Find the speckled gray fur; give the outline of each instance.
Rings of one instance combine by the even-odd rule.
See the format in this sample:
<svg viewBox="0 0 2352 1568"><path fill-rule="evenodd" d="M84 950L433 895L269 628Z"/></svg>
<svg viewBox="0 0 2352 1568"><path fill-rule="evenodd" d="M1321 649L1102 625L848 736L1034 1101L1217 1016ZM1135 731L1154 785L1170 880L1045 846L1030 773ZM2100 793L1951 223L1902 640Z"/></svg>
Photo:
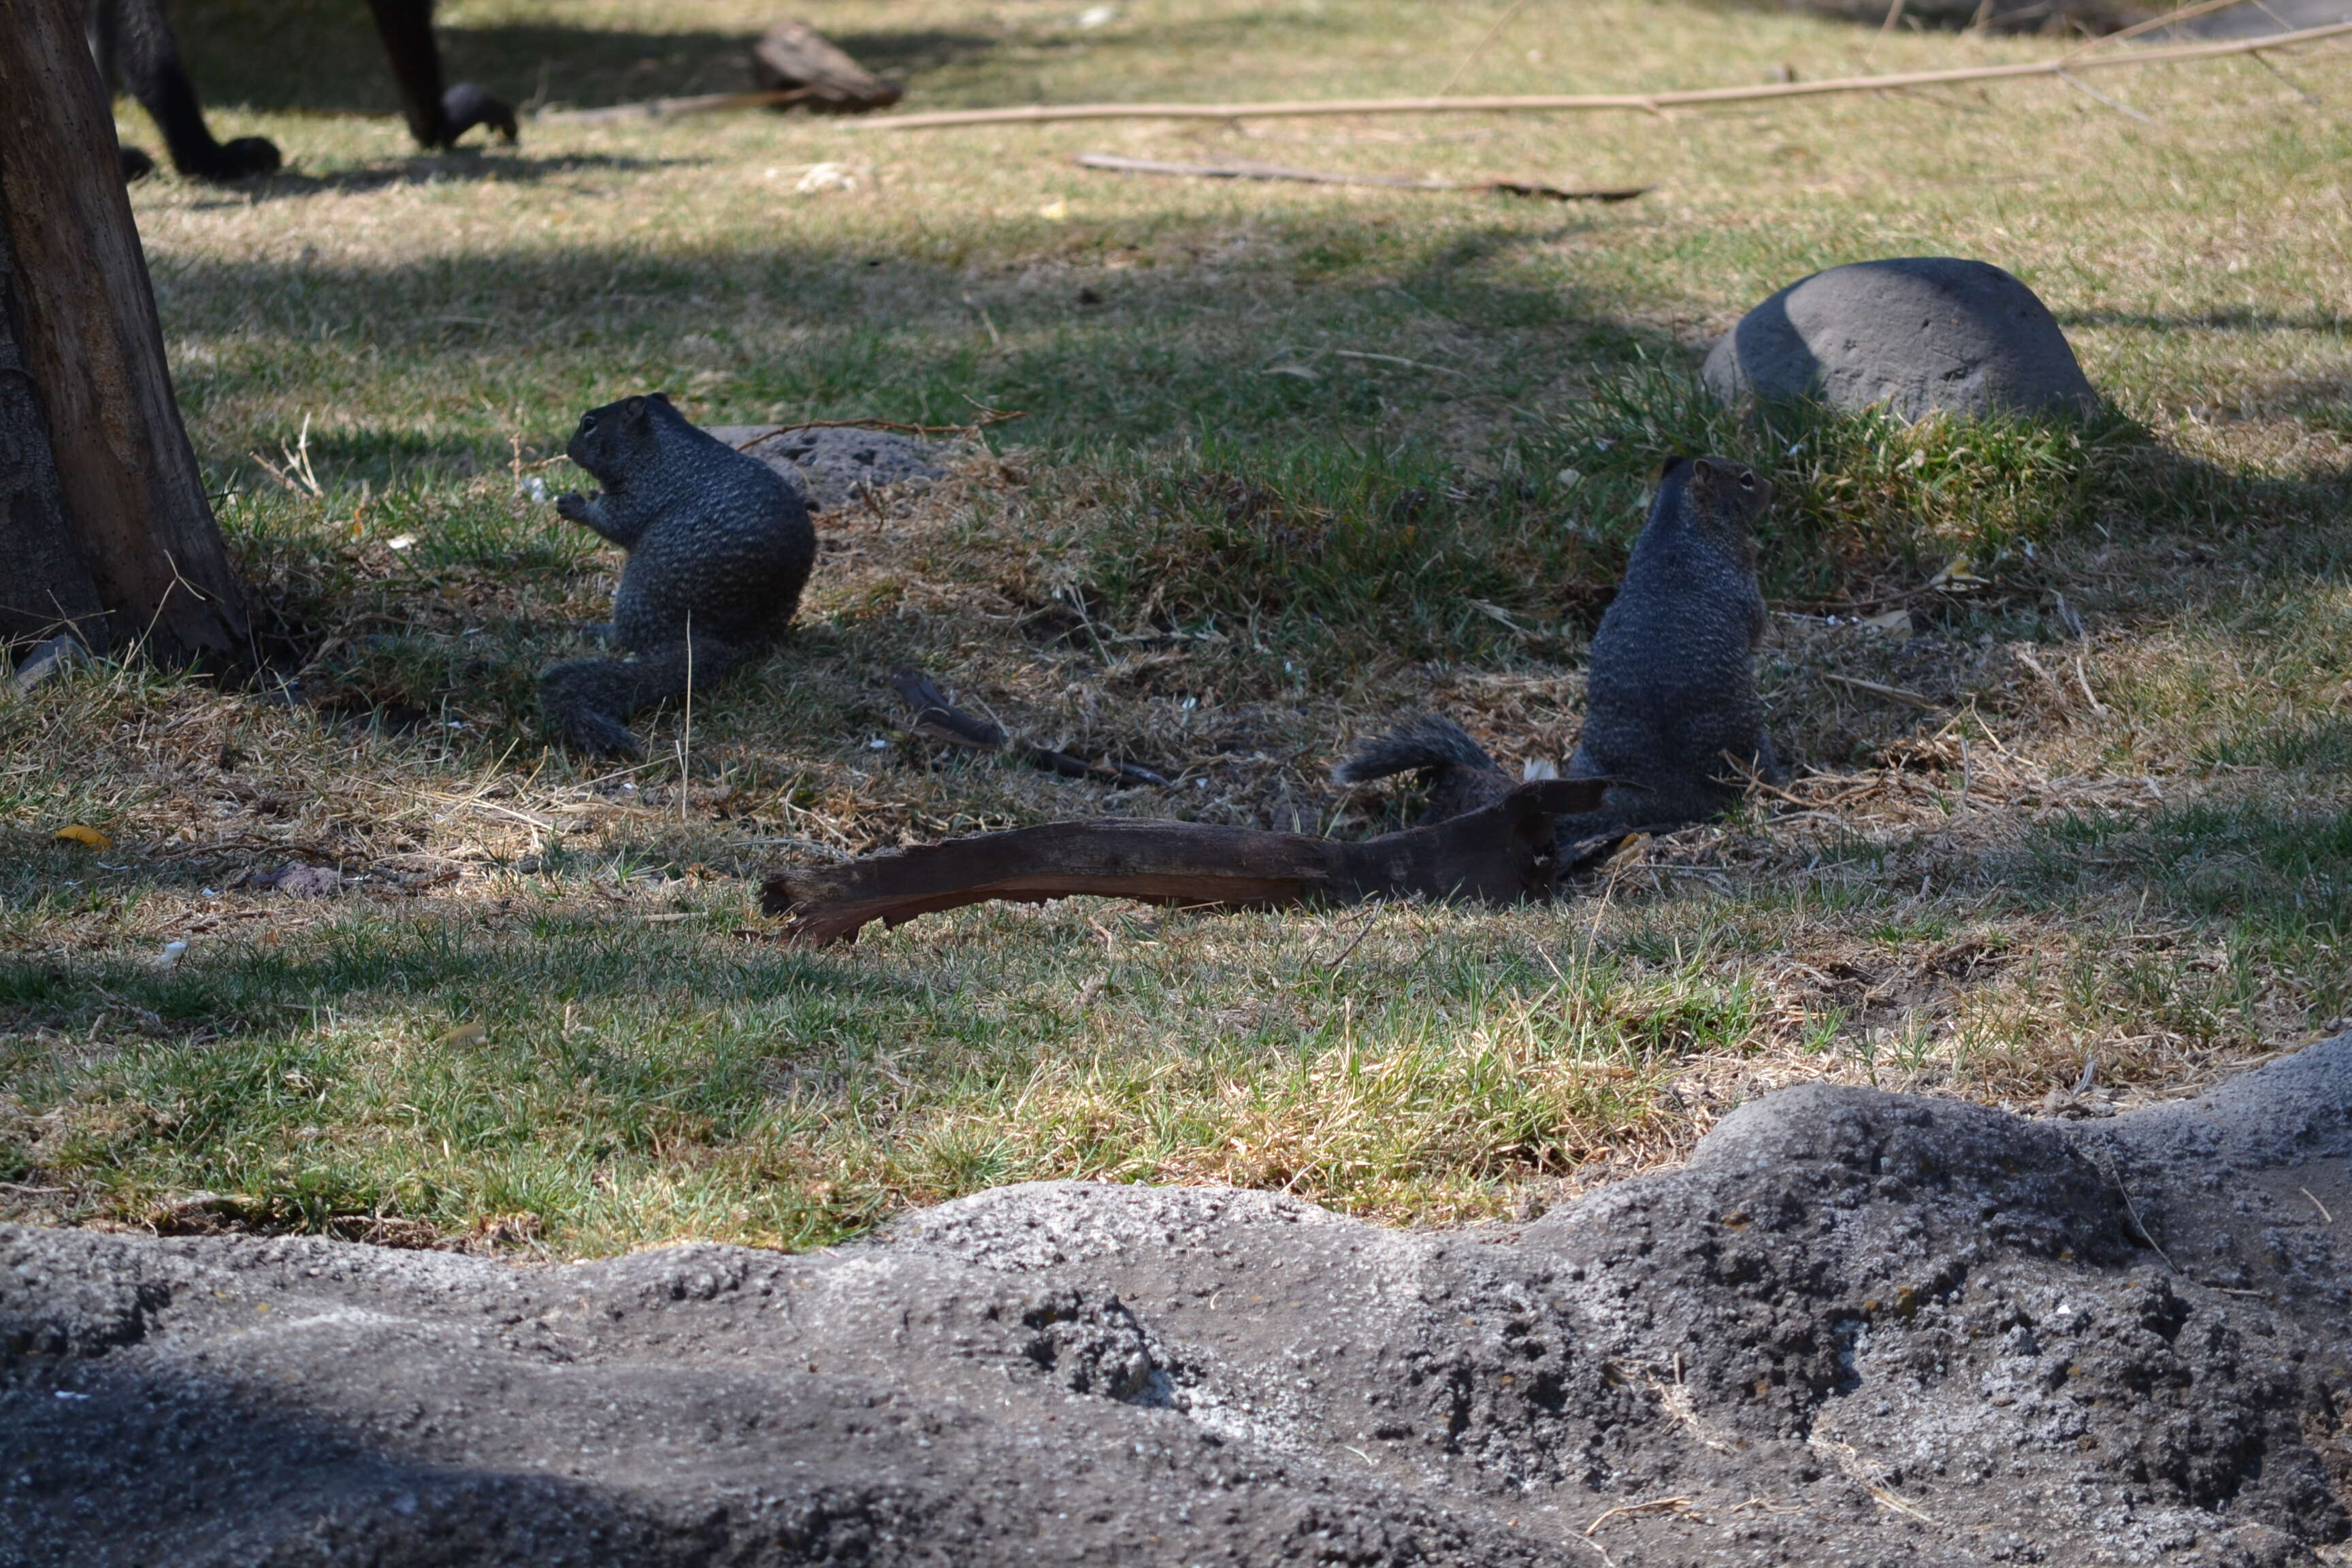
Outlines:
<svg viewBox="0 0 2352 1568"><path fill-rule="evenodd" d="M1560 819L1558 835L1563 846L1627 830L1669 827L1713 816L1738 800L1741 792L1733 762L1755 765L1768 779L1781 776L1754 683L1752 657L1768 622L1758 582L1753 525L1769 503L1771 489L1752 468L1719 457L1668 463L1620 587L1593 639L1587 685L1587 714L1567 776L1623 779L1595 812ZM1335 768L1335 778L1348 784L1418 769L1431 787L1430 821L1490 805L1515 784L1450 719L1424 715L1360 749Z"/></svg>
<svg viewBox="0 0 2352 1568"><path fill-rule="evenodd" d="M624 722L630 713L716 681L790 621L814 562L815 538L804 497L764 465L693 426L658 394L627 398L588 412L566 449L569 457L605 486L601 494L560 496L558 510L630 552L614 599L610 637L636 658L578 659L551 667L541 677L541 706L570 744L596 756L633 755L638 747Z"/></svg>

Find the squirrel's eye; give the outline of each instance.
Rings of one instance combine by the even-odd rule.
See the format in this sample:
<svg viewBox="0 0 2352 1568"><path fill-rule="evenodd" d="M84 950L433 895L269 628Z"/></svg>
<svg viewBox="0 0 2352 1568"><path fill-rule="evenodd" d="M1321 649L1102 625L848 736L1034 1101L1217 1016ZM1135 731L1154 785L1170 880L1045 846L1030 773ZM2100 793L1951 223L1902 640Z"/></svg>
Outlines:
<svg viewBox="0 0 2352 1568"><path fill-rule="evenodd" d="M1756 485L1756 479L1752 473L1742 473L1739 478L1739 482L1742 489L1752 490Z"/></svg>

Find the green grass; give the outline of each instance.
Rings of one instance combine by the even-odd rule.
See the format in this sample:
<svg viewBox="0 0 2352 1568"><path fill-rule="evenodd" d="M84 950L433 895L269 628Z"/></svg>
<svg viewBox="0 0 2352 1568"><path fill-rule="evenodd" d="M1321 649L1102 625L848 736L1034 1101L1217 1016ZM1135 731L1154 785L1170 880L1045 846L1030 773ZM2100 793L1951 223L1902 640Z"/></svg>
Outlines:
<svg viewBox="0 0 2352 1568"><path fill-rule="evenodd" d="M1791 102L1706 114L1078 126L908 135L764 113L604 126L530 121L520 147L415 154L359 7L224 0L181 19L219 131L278 140L288 173L227 191L155 179L133 193L188 426L286 684L253 691L102 662L0 710L0 1215L176 1229L248 1226L583 1255L688 1236L810 1247L910 1205L1032 1177L1244 1182L1403 1222L1508 1215L1679 1153L1744 1098L1820 1077L2030 1104L2091 1058L2125 1102L2192 1090L2350 1012L2352 439L2344 258L2352 98L2308 60L2316 109L2244 60L2103 76L2151 125L2048 82ZM790 950L751 910L758 874L782 862L1105 810L1359 835L1406 820L1410 800L1326 782L1341 746L1412 708L1454 711L1507 761L1565 755L1577 731L1583 655L1664 456L1705 448L1757 463L1777 489L1759 542L1776 621L1759 666L1778 737L1808 773L1724 825L1650 845L1559 907L1208 917L1091 903L931 916L845 950ZM827 546L796 634L762 663L641 728L651 761L600 773L544 744L532 681L609 599L614 562L533 494L581 483L556 453L582 407L656 386L714 424L870 416L940 425L1015 409L935 492L819 521ZM907 0L807 14L925 108L1092 98L1360 96L1428 92L1505 12L1358 0L1139 0L1094 29L1068 5ZM1894 424L1800 408L1743 420L1696 391L1697 353L1748 304L1817 267L1919 252L1983 256L2028 279L2053 308L2110 406L2088 423ZM1687 87L2038 58L2047 42L1897 34L1675 0L1525 7L1460 78L1462 93ZM736 89L759 6L464 0L441 13L454 74L560 107ZM911 661L1028 733L1181 773L1181 791L1106 793L908 737L886 671ZM1411 191L1147 180L1073 167L1085 150L1654 188L1606 208ZM351 890L308 903L238 884L291 859L341 867ZM798 190L817 163L846 167L853 189ZM51 837L74 822L112 836L98 852Z"/></svg>

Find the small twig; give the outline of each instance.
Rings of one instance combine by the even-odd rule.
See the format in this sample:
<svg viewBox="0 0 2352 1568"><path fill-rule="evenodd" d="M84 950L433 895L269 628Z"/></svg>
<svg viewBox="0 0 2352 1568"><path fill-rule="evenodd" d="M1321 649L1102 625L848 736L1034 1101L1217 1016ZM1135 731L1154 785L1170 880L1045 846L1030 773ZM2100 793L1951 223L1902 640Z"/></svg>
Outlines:
<svg viewBox="0 0 2352 1568"><path fill-rule="evenodd" d="M1832 673L1824 673L1822 679L1854 689L1883 697L1925 710L1936 710L1940 705L1933 700L1915 691Z"/></svg>
<svg viewBox="0 0 2352 1568"><path fill-rule="evenodd" d="M2062 69L2055 73L2061 80L2099 101L2134 119L2148 124L2158 123L2155 118L2116 99L2095 89L2072 74Z"/></svg>
<svg viewBox="0 0 2352 1568"><path fill-rule="evenodd" d="M1527 0L1514 0L1503 14L1486 31L1437 90L1437 97L1445 97L1494 40L1524 6Z"/></svg>
<svg viewBox="0 0 2352 1568"><path fill-rule="evenodd" d="M2188 1278L2186 1271L2174 1262L2157 1241L2143 1222L2129 1191L2116 1169L2101 1164L2094 1155L2092 1162L2112 1184L2122 1199L2134 1228L2144 1242L2151 1248L2174 1274Z"/></svg>
<svg viewBox="0 0 2352 1568"><path fill-rule="evenodd" d="M2268 58L2263 53L2253 52L2249 57L2279 79L2308 106L2318 107L2322 100L2305 89Z"/></svg>
<svg viewBox="0 0 2352 1568"><path fill-rule="evenodd" d="M924 426L874 418L810 421L768 427L735 445L737 450L746 450L775 437L812 429L833 428L866 428L918 436L971 435L982 429L1027 417L1027 411L990 411L978 420L963 425Z"/></svg>
<svg viewBox="0 0 2352 1568"><path fill-rule="evenodd" d="M2162 30L2189 20L2245 3L2247 0L2199 0L2199 3L2185 5L2165 15L2149 19L2086 42L2074 53L2078 57L2095 48L2132 39L2150 32Z"/></svg>
<svg viewBox="0 0 2352 1568"><path fill-rule="evenodd" d="M2151 48L2126 55L2067 56L2009 65L1642 94L1531 95L1470 98L1422 98L1211 103L1080 103L873 117L860 123L872 130L895 132L984 124L1034 124L1084 121L1160 119L1232 120L1401 113L1633 111L1659 113L1669 108L1706 106L1941 84L2053 77L2077 70L2134 67L2222 58L2352 35L2352 22L2343 22L2255 39Z"/></svg>
<svg viewBox="0 0 2352 1568"><path fill-rule="evenodd" d="M1330 966L1329 972L1334 977L1343 969L1352 955L1367 938L1377 921L1381 912L1377 905L1360 930Z"/></svg>
<svg viewBox="0 0 2352 1568"><path fill-rule="evenodd" d="M919 669L903 668L893 671L891 680L902 698L915 711L914 730L972 750L1010 750L1040 768L1062 776L1121 785L1145 784L1171 788L1171 781L1152 770L1124 762L1090 762L1029 742L1015 742L1003 726L969 715L950 702L929 678Z"/></svg>
<svg viewBox="0 0 2352 1568"><path fill-rule="evenodd" d="M979 303L968 293L961 297L961 302L975 310L991 339L992 346L1001 348L1003 343L1003 336L986 308Z"/></svg>
<svg viewBox="0 0 2352 1568"><path fill-rule="evenodd" d="M1604 1523L1615 1517L1638 1513L1660 1509L1690 1507L1691 1500L1686 1494L1654 1499L1611 1508L1594 1518L1583 1530L1582 1534L1589 1539Z"/></svg>
<svg viewBox="0 0 2352 1568"><path fill-rule="evenodd" d="M2333 1222L2332 1215L2324 1203L2316 1197L2306 1185L2298 1188L2306 1198L2310 1200L2318 1211L2324 1223L2332 1226Z"/></svg>
<svg viewBox="0 0 2352 1568"><path fill-rule="evenodd" d="M2077 654L2074 662L2074 669L2076 679L2085 700L2095 714L2104 716L2107 710L2095 697L2088 683L2084 661L2082 655Z"/></svg>
<svg viewBox="0 0 2352 1568"><path fill-rule="evenodd" d="M803 87L791 89L698 95L652 100L591 110L541 110L529 117L537 123L599 124L634 120L667 118L766 107L781 107L812 96L815 89Z"/></svg>
<svg viewBox="0 0 2352 1568"><path fill-rule="evenodd" d="M1435 177L1322 171L1247 162L1197 163L1142 159L1101 153L1085 153L1073 158L1079 166L1102 172L1158 174L1215 179L1243 179L1445 192L1485 192L1569 201L1622 202L1638 197L1651 187L1564 188L1531 180L1505 178L1455 180Z"/></svg>
<svg viewBox="0 0 2352 1568"><path fill-rule="evenodd" d="M1467 379L1466 374L1451 368L1424 363L1398 355L1361 351L1332 350L1333 357L1390 363Z"/></svg>

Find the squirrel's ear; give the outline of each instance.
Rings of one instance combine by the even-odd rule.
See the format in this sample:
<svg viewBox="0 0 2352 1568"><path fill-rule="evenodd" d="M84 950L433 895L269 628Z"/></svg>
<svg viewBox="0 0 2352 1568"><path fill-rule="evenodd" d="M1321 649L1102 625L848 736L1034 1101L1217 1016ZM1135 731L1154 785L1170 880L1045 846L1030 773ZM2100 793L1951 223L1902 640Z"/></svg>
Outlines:
<svg viewBox="0 0 2352 1568"><path fill-rule="evenodd" d="M1700 458L1693 461L1695 476L1704 481L1711 481L1718 477L1719 471L1717 466L1706 458Z"/></svg>
<svg viewBox="0 0 2352 1568"><path fill-rule="evenodd" d="M648 401L657 402L666 406L672 406L671 402L666 392L657 391L646 395Z"/></svg>

